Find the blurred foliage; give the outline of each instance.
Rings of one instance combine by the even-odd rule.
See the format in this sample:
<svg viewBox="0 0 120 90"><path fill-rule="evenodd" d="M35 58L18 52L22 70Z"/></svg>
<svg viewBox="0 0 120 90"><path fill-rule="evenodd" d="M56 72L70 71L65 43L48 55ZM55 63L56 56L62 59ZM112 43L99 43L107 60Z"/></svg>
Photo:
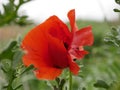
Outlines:
<svg viewBox="0 0 120 90"><path fill-rule="evenodd" d="M102 80L98 80L94 85L95 87L100 88L105 88L107 90L120 90L120 82L114 81L109 85L104 81Z"/></svg>
<svg viewBox="0 0 120 90"><path fill-rule="evenodd" d="M120 24L118 27L114 28L111 29L111 32L107 33L107 37L106 35L105 40L107 43L113 44L118 47L120 47ZM120 0L115 0L115 1L120 7ZM119 13L120 15L120 9L114 9L114 11Z"/></svg>
<svg viewBox="0 0 120 90"><path fill-rule="evenodd" d="M6 47L7 48L3 50L0 54L0 72L2 72L4 77L4 79L6 83L1 86L0 86L2 90L17 90L23 86L20 80L20 79L24 73L29 71L29 70L33 69L33 66L32 65L27 68L22 64L21 59L21 58L23 54L19 47L19 43L17 41L13 41ZM19 82L18 80L19 77Z"/></svg>
<svg viewBox="0 0 120 90"><path fill-rule="evenodd" d="M15 4L15 0L8 0L10 1L6 4L1 5L3 6L3 11L4 9L3 14L1 10L0 12L0 26L6 25L7 24L11 24L12 23L17 24L21 26L28 25L26 24L31 24L31 22L27 20L28 16L25 15L21 16L18 14L18 11L21 6L26 3L31 1L33 0L18 0L18 4Z"/></svg>
<svg viewBox="0 0 120 90"><path fill-rule="evenodd" d="M113 81L113 84L112 82L108 90L120 90L120 82L116 81Z"/></svg>
<svg viewBox="0 0 120 90"><path fill-rule="evenodd" d="M98 80L94 85L96 87L108 89L109 87L109 86L106 82L102 80Z"/></svg>
<svg viewBox="0 0 120 90"><path fill-rule="evenodd" d="M119 56L118 56L120 53L120 47L119 49L120 45L120 23L116 28L112 27L114 28L109 27L112 28L109 30L112 30L108 32L105 37L104 40L107 44L109 48L113 48L114 46L114 49L112 49L112 53L114 53L116 50L116 53L112 56L113 57L109 56L116 61L111 60L111 63L108 64L108 68L109 66L111 70L107 69L109 70L106 69L106 73L110 75L107 75L111 77L111 80L103 80L105 79L101 80L99 80L93 85L97 88L104 88L106 90L120 90L120 81L119 77L120 79L120 74L118 73L120 73L119 69L120 71L120 67L119 65L120 61L117 61L119 60ZM119 6L120 4L120 0L115 0L115 1ZM120 12L120 9L114 9L115 12ZM116 60L114 59L118 59Z"/></svg>
<svg viewBox="0 0 120 90"><path fill-rule="evenodd" d="M120 27L116 28L112 28L111 32L107 33L107 35L104 40L106 41L104 42L108 42L107 43L112 45L112 44L118 47L120 47Z"/></svg>

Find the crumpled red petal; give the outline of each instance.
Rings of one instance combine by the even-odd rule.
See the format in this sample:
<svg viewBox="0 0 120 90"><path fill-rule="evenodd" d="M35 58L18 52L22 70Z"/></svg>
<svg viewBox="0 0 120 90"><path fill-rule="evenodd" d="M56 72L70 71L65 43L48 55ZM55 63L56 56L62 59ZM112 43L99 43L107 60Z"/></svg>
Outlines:
<svg viewBox="0 0 120 90"><path fill-rule="evenodd" d="M72 59L79 59L79 60L83 58L87 53L88 55L88 51L83 50L71 49L69 52L71 56Z"/></svg>
<svg viewBox="0 0 120 90"><path fill-rule="evenodd" d="M72 45L83 46L91 46L92 45L94 40L92 32L92 27L90 26L83 28L75 32L73 39Z"/></svg>

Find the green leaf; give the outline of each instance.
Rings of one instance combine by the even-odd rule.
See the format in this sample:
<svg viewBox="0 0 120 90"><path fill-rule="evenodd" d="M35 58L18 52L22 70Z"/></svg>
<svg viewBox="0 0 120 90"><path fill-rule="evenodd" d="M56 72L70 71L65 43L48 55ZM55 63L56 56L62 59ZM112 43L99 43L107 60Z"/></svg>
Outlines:
<svg viewBox="0 0 120 90"><path fill-rule="evenodd" d="M5 59L7 59L12 60L15 53L15 51L13 51L16 45L17 45L17 41L12 41L7 48L0 53L0 60Z"/></svg>
<svg viewBox="0 0 120 90"><path fill-rule="evenodd" d="M17 86L14 90L16 90L22 87L24 85L20 84L22 85Z"/></svg>
<svg viewBox="0 0 120 90"><path fill-rule="evenodd" d="M10 71L11 65L11 61L6 59L4 61L3 59L0 63L1 63L1 68L4 73L8 73Z"/></svg>
<svg viewBox="0 0 120 90"><path fill-rule="evenodd" d="M111 33L115 36L119 35L118 34L117 29L113 27L111 30Z"/></svg>
<svg viewBox="0 0 120 90"><path fill-rule="evenodd" d="M94 85L94 87L99 88L103 88L108 89L109 87L109 86L106 82L102 80L98 80Z"/></svg>
<svg viewBox="0 0 120 90"><path fill-rule="evenodd" d="M32 70L33 68L34 70L34 66L32 65L31 65L25 69L21 74L21 75L28 71Z"/></svg>
<svg viewBox="0 0 120 90"><path fill-rule="evenodd" d="M118 9L114 9L114 12L120 12L120 10Z"/></svg>
<svg viewBox="0 0 120 90"><path fill-rule="evenodd" d="M111 32L107 33L105 39L104 38L105 42L106 42L111 45L113 44L118 47L120 47L120 27L116 28L112 28Z"/></svg>
<svg viewBox="0 0 120 90"><path fill-rule="evenodd" d="M65 79L62 79L60 83L59 87L61 87L61 90L62 90L65 83L66 82Z"/></svg>
<svg viewBox="0 0 120 90"><path fill-rule="evenodd" d="M18 17L15 22L17 22L15 23L21 26L27 25L28 24L32 24L32 21L28 20L27 21L28 16L20 16L22 17Z"/></svg>
<svg viewBox="0 0 120 90"><path fill-rule="evenodd" d="M13 67L17 67L21 62L22 64L22 59L21 61L23 53L23 52L19 50L17 51L16 51L13 57Z"/></svg>
<svg viewBox="0 0 120 90"><path fill-rule="evenodd" d="M55 79L58 84L60 83L60 78L57 78Z"/></svg>

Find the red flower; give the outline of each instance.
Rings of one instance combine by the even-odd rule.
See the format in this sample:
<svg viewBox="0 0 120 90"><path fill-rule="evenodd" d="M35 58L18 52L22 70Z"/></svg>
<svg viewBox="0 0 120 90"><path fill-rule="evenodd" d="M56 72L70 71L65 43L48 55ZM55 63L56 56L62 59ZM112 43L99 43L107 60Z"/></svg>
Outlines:
<svg viewBox="0 0 120 90"><path fill-rule="evenodd" d="M41 79L45 79L52 80L54 79L61 74L62 70L68 67L73 74L78 74L79 68L79 66L75 63L73 59L80 59L84 57L88 52L83 49L83 46L89 46L93 44L93 35L91 30L91 26L86 27L79 30L78 29L75 22L75 11L74 9L68 12L68 17L70 21L71 29L71 33L70 31L65 23L64 23L56 16L52 16L49 18L44 22L36 27L28 33L25 37L22 42L22 47L26 52L24 56L23 57L23 63L28 66L32 64L34 65L34 67L38 70L35 70L35 75L36 73L37 78Z"/></svg>

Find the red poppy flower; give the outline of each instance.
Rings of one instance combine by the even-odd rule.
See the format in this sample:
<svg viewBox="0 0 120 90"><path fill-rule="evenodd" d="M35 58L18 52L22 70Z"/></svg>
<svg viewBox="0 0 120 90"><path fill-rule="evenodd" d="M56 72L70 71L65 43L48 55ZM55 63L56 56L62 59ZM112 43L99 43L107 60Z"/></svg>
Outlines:
<svg viewBox="0 0 120 90"><path fill-rule="evenodd" d="M50 17L44 22L33 29L26 35L22 42L22 47L26 52L24 56L23 57L23 63L27 66L33 64L36 69L35 72L36 76L40 79L45 79L52 80L54 79L61 74L62 70L68 67L73 74L78 74L79 68L79 67L75 62L73 59L80 59L84 57L88 52L84 50L83 46L89 46L93 44L93 35L91 30L91 26L86 27L79 30L78 29L75 22L75 10L73 9L68 12L68 17L70 21L71 31L70 33L70 31L66 24L63 22L56 16L55 15Z"/></svg>

